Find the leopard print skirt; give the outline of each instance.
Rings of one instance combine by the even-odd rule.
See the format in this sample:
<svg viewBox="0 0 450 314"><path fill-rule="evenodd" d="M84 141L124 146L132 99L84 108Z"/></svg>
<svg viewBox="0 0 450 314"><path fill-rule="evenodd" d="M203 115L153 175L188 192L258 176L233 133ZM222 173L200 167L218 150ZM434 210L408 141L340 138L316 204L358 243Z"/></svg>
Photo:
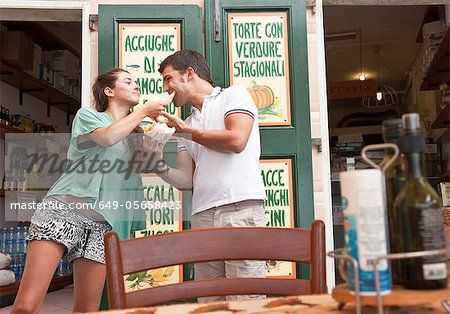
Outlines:
<svg viewBox="0 0 450 314"><path fill-rule="evenodd" d="M61 244L66 247L66 251L64 255L70 262L78 258L86 258L100 263L105 264L104 243L104 235L107 231L111 230L111 226L105 221L94 221L75 211L69 209L66 203L61 202L44 200L43 205L36 210L31 220L27 241L40 240L44 240L53 241Z"/></svg>

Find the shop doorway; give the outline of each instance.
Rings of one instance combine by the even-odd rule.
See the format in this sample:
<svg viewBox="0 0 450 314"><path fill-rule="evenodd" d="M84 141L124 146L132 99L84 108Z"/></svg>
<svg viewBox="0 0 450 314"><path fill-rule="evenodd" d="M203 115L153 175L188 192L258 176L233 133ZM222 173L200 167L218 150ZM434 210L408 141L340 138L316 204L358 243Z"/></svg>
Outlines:
<svg viewBox="0 0 450 314"><path fill-rule="evenodd" d="M381 122L386 119L399 118L405 112L418 112L421 116L422 128L428 140L429 150L426 155L427 160L426 171L429 181L436 188L448 171L446 157L442 153L448 145L448 124L436 123L442 116L447 115L443 98L439 90L439 83L449 80L448 63L448 44L449 14L444 5L371 6L327 5L323 6L328 94L328 122L330 135L331 177L333 212L334 246L339 249L344 246L344 224L340 195L339 172L350 168L361 169L369 167L361 160L360 151L363 146L383 142L381 131ZM446 46L447 51L444 69L435 70L436 54ZM377 158L381 162L383 151ZM341 280L337 274L337 284Z"/></svg>
<svg viewBox="0 0 450 314"><path fill-rule="evenodd" d="M71 123L76 112L81 106L81 99L89 100L90 73L89 68L89 11L88 2L54 1L9 1L0 4L0 36L1 42L0 65L0 141L1 157L0 164L2 183L0 190L0 225L2 233L2 251L12 255L10 268L14 273L17 282L1 289L2 307L12 304L19 285L19 281L23 271L26 251L18 243L24 243L29 222L22 218L13 219L5 217L5 210L13 202L40 202L46 191L34 192L30 181L20 187L15 180L6 180L4 171L14 169L19 151L18 145L8 145L5 140L9 133L70 133ZM62 260L49 289L54 290L67 285L73 281L68 263ZM35 176L42 187L46 181L50 187L53 182L47 182L38 172ZM6 181L15 182L6 187ZM89 101L85 101L83 105L89 105ZM17 144L12 139L8 143Z"/></svg>

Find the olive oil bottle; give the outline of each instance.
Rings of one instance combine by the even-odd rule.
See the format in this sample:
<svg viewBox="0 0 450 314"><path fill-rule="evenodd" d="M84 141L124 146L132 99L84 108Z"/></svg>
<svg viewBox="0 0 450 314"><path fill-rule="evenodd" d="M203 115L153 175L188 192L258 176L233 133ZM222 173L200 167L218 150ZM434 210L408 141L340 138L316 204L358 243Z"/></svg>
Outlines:
<svg viewBox="0 0 450 314"><path fill-rule="evenodd" d="M405 166L402 154L400 154L397 158L385 171L385 181L387 208L386 207L389 238L389 253L401 253L401 237L397 236L400 229L401 223L399 215L394 206L395 197L398 195L405 182ZM395 144L400 147L400 144L403 137L403 124L401 119L389 119L382 122L382 133L384 142ZM395 260L391 260L391 271L392 281L394 284L401 285L403 281L403 274L400 260ZM384 154L384 158L379 166L383 168L386 163L393 158L394 152L388 149Z"/></svg>
<svg viewBox="0 0 450 314"><path fill-rule="evenodd" d="M404 186L395 200L395 207L401 221L400 238L401 252L408 252L444 249L445 245L443 217L443 209L438 195L422 174L423 155L425 150L425 141L420 129L419 115L415 113L402 115L404 134L401 144L401 152L403 153L406 167L406 178ZM410 258L402 260L403 280L404 287L410 289L432 289L445 288L447 284L447 255L443 254L418 258Z"/></svg>

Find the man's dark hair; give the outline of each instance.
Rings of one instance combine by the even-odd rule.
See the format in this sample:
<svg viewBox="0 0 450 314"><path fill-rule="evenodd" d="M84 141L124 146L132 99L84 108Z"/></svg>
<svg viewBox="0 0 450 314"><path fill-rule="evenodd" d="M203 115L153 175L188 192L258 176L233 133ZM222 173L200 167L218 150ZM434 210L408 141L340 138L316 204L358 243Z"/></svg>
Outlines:
<svg viewBox="0 0 450 314"><path fill-rule="evenodd" d="M206 61L205 57L201 54L196 51L189 49L183 49L172 54L162 61L158 70L161 74L167 66L172 66L175 70L180 71L183 75L189 67L193 68L196 74L202 79L212 84L213 83L209 66Z"/></svg>

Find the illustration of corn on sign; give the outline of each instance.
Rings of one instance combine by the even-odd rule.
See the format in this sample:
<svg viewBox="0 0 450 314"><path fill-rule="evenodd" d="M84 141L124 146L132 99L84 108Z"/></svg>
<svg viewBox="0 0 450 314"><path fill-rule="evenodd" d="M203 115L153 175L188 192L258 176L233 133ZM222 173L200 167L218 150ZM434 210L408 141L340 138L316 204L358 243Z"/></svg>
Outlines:
<svg viewBox="0 0 450 314"><path fill-rule="evenodd" d="M180 33L181 25L177 23L119 23L119 66L130 72L140 89L141 97L139 105L145 104L147 101L157 99L159 95L163 93L163 82L162 77L158 71L159 64L167 57L172 54L181 49L181 37ZM168 113L181 117L181 110L172 103L165 109Z"/></svg>
<svg viewBox="0 0 450 314"><path fill-rule="evenodd" d="M144 196L147 204L146 213L146 229L135 232L135 238L180 231L182 230L182 192L155 175L151 174L143 175ZM124 276L126 292L182 282L183 278L183 265L178 265L145 271Z"/></svg>
<svg viewBox="0 0 450 314"><path fill-rule="evenodd" d="M287 25L287 15L283 13L259 13L229 13L228 18L228 38L230 85L241 85L247 88L258 109L259 125L291 125L290 106L289 77L289 59Z"/></svg>
<svg viewBox="0 0 450 314"><path fill-rule="evenodd" d="M264 183L266 196L265 203L265 215L266 227L287 228L294 228L294 218L292 180L291 159L274 159L272 160L260 160L261 175ZM295 263L291 262L271 260L267 262L267 276L274 278L296 278L296 272Z"/></svg>

